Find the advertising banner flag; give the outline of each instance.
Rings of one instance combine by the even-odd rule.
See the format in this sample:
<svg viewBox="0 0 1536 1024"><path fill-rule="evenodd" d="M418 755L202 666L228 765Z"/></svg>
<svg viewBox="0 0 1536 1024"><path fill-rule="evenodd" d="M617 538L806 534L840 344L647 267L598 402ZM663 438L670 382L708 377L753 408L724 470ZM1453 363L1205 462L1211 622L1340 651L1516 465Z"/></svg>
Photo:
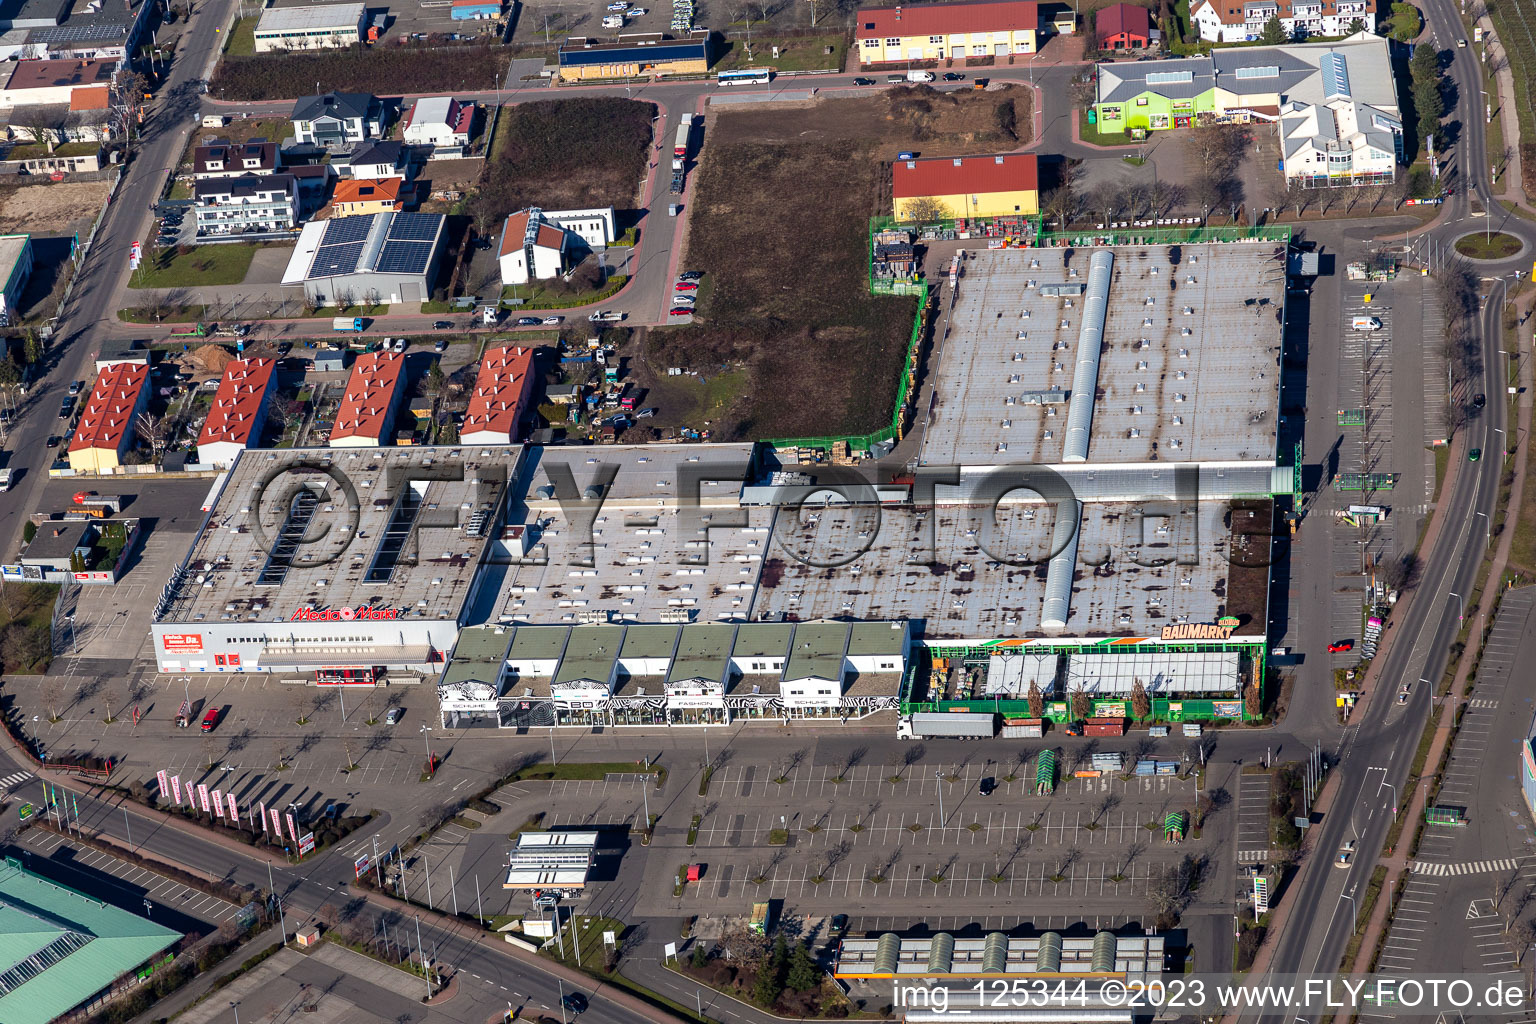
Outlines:
<svg viewBox="0 0 1536 1024"><path fill-rule="evenodd" d="M269 808L269 813L272 826L272 832L280 840L282 829L279 812L276 808Z"/></svg>
<svg viewBox="0 0 1536 1024"><path fill-rule="evenodd" d="M168 781L168 773L164 769L157 771L157 776L158 792L162 799L169 792Z"/></svg>
<svg viewBox="0 0 1536 1024"><path fill-rule="evenodd" d="M171 776L173 799L173 803L178 806L182 803L181 788L181 781L179 776Z"/></svg>
<svg viewBox="0 0 1536 1024"><path fill-rule="evenodd" d="M224 816L224 803L223 794L219 789L215 788L210 793L213 813L221 820Z"/></svg>
<svg viewBox="0 0 1536 1024"><path fill-rule="evenodd" d="M258 803L258 809L264 834L269 834L266 804L263 801Z"/></svg>
<svg viewBox="0 0 1536 1024"><path fill-rule="evenodd" d="M209 787L205 784L198 784L197 791L198 799L200 803L202 811L206 813L210 811Z"/></svg>
<svg viewBox="0 0 1536 1024"><path fill-rule="evenodd" d="M232 823L239 824L239 816L237 807L236 796L232 793L227 793L226 798L228 806L229 817Z"/></svg>
<svg viewBox="0 0 1536 1024"><path fill-rule="evenodd" d="M295 818L290 811L286 815L286 821L291 841L297 842L297 838Z"/></svg>

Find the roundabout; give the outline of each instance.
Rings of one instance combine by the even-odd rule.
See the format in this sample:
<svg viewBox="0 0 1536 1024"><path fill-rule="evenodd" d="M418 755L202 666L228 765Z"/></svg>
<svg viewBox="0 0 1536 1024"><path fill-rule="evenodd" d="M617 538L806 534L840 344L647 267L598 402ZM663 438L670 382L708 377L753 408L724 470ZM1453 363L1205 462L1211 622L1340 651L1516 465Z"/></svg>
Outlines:
<svg viewBox="0 0 1536 1024"><path fill-rule="evenodd" d="M1525 248L1525 243L1517 236L1501 231L1473 232L1462 235L1455 240L1454 247L1458 254L1473 260L1498 261L1509 259L1519 254Z"/></svg>

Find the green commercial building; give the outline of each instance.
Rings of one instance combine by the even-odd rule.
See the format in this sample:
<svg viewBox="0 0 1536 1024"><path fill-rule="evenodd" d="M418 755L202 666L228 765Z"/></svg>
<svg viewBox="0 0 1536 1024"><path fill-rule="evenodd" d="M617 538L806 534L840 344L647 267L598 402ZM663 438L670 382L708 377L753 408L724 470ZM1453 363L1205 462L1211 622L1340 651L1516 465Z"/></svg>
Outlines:
<svg viewBox="0 0 1536 1024"><path fill-rule="evenodd" d="M75 1009L90 1005L110 993L118 983L149 975L183 934L135 914L95 899L23 869L16 859L8 857L0 871L0 1020L7 1024L44 1024Z"/></svg>

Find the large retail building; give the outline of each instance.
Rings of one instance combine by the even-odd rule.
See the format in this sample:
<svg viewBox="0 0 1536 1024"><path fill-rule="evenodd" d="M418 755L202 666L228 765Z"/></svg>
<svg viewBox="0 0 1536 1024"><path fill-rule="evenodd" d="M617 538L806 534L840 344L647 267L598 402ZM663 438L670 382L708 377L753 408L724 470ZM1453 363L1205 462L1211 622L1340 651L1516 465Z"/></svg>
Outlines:
<svg viewBox="0 0 1536 1024"><path fill-rule="evenodd" d="M239 456L216 503L161 596L151 623L158 668L164 672L271 672L335 683L373 683L393 671L434 676L441 670L478 593L482 564L501 526L507 478L521 456L521 448L461 448L247 451Z"/></svg>

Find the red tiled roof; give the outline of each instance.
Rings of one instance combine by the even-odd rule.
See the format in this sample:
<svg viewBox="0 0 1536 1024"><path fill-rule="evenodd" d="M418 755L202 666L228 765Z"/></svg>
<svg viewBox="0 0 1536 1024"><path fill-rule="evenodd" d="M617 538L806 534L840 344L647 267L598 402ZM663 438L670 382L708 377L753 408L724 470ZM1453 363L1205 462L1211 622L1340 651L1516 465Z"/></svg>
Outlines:
<svg viewBox="0 0 1536 1024"><path fill-rule="evenodd" d="M989 0L989 2L922 4L881 8L866 8L856 12L856 38L918 36L981 32L1031 30L1039 28L1038 5L1034 0Z"/></svg>
<svg viewBox="0 0 1536 1024"><path fill-rule="evenodd" d="M343 179L336 184L332 198L332 205L363 202L399 203L399 190L403 184L403 179L391 177L375 179Z"/></svg>
<svg viewBox="0 0 1536 1024"><path fill-rule="evenodd" d="M893 194L896 199L940 195L975 194L1038 189L1037 157L1033 154L1008 154L910 160L898 160L893 167Z"/></svg>
<svg viewBox="0 0 1536 1024"><path fill-rule="evenodd" d="M104 110L109 108L110 98L110 85L100 85L72 89L70 96L70 111L91 110Z"/></svg>
<svg viewBox="0 0 1536 1024"><path fill-rule="evenodd" d="M1099 10L1095 15L1095 31L1097 38L1101 40L1123 34L1144 40L1149 38L1151 25L1149 13L1146 8L1133 4L1119 3Z"/></svg>
<svg viewBox="0 0 1536 1024"><path fill-rule="evenodd" d="M249 446L253 440L252 431L274 375L276 360L269 358L238 359L228 364L197 442L199 446L220 442Z"/></svg>
<svg viewBox="0 0 1536 1024"><path fill-rule="evenodd" d="M522 248L523 241L527 228L529 212L523 211L509 216L505 222L499 255L505 256ZM539 246L563 251L565 243L565 232L558 227L547 223L540 223L535 242Z"/></svg>
<svg viewBox="0 0 1536 1024"><path fill-rule="evenodd" d="M509 441L516 441L517 429L532 393L533 348L517 346L504 346L488 350L484 355L460 434L466 443L480 443L470 438L472 434L486 432L508 435Z"/></svg>
<svg viewBox="0 0 1536 1024"><path fill-rule="evenodd" d="M115 57L93 60L62 59L18 61L4 88L8 91L65 86L86 86L110 83L119 63Z"/></svg>
<svg viewBox="0 0 1536 1024"><path fill-rule="evenodd" d="M74 437L69 447L70 452L91 449L118 451L133 429L133 419L142 390L148 378L148 368L145 364L116 363L101 371L91 390Z"/></svg>
<svg viewBox="0 0 1536 1024"><path fill-rule="evenodd" d="M375 352L361 356L355 363L330 436L331 442L349 437L381 438L385 424L394 403L404 363L404 355L392 352Z"/></svg>

